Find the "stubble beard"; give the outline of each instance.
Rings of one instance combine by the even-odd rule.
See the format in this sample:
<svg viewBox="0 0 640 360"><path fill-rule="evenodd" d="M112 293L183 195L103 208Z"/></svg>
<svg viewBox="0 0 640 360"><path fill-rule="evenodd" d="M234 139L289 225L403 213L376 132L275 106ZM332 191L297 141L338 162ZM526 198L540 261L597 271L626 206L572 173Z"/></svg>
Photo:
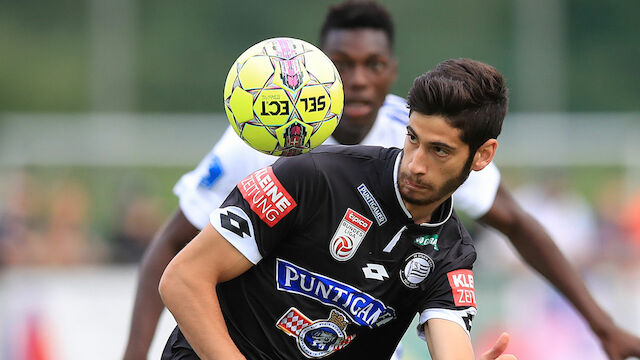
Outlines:
<svg viewBox="0 0 640 360"><path fill-rule="evenodd" d="M470 157L465 164L459 175L448 180L430 196L426 197L419 197L411 195L404 191L402 186L399 186L400 193L403 200L410 204L422 206L432 204L442 200L451 194L466 181L470 173L473 157ZM411 177L406 174L399 175L399 180ZM433 186L429 185L427 186L433 189Z"/></svg>

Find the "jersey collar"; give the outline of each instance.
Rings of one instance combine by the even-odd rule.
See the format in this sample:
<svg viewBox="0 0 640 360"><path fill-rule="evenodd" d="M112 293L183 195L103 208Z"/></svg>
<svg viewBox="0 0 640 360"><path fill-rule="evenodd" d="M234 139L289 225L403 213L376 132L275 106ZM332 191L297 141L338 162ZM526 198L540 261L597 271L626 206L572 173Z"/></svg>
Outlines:
<svg viewBox="0 0 640 360"><path fill-rule="evenodd" d="M438 227L448 221L451 216L453 209L453 198L449 197L446 201L439 206L433 213L434 217L438 218L433 222L427 222L419 224L420 226L431 227ZM413 219L410 213L404 204L399 191L398 184L398 176L399 168L403 153L403 151L399 151L395 161L393 173L393 184L397 201L401 208L404 212L408 219L412 220Z"/></svg>

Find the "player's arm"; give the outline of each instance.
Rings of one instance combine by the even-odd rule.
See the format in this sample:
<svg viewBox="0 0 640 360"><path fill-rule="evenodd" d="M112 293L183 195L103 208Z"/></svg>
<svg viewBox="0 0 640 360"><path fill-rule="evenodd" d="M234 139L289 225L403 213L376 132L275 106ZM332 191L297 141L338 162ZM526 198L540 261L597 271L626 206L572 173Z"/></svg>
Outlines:
<svg viewBox="0 0 640 360"><path fill-rule="evenodd" d="M445 319L434 318L428 320L424 325L424 333L430 355L433 360L474 360L472 344L468 335L459 324Z"/></svg>
<svg viewBox="0 0 640 360"><path fill-rule="evenodd" d="M593 331L599 338L610 359L617 360L632 356L640 357L640 338L617 326L606 312L599 306L590 293L581 277L560 251L547 232L532 216L520 207L502 183L499 186L492 208L480 220L497 229L507 236L520 255L528 264L552 283L574 306L582 315Z"/></svg>
<svg viewBox="0 0 640 360"><path fill-rule="evenodd" d="M424 326L424 333L432 360L471 360L475 359L471 341L469 336L460 325L452 321L438 318L434 318L427 321ZM508 334L502 334L498 339L495 345L489 350L480 356L480 360L516 360L515 356L511 355L502 355L508 345L509 339Z"/></svg>
<svg viewBox="0 0 640 360"><path fill-rule="evenodd" d="M161 278L159 290L164 303L174 316L181 330L192 347L201 359L245 359L230 338L221 312L216 291L216 284L235 278L249 269L253 264L210 225L199 234L170 262Z"/></svg>
<svg viewBox="0 0 640 360"><path fill-rule="evenodd" d="M158 292L159 279L167 265L180 249L198 234L199 230L188 221L181 210L177 209L170 218L156 234L151 243L146 249L140 266L138 283L126 351L123 360L133 360L146 359L149 347L154 335L159 318L164 306Z"/></svg>

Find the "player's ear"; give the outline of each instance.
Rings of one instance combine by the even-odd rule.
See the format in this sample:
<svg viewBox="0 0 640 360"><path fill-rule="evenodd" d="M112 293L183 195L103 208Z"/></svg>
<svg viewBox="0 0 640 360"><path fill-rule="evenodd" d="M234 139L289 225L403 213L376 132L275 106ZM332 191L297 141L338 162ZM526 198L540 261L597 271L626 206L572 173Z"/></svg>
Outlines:
<svg viewBox="0 0 640 360"><path fill-rule="evenodd" d="M497 149L498 143L496 139L489 139L483 144L479 147L474 156L472 164L471 169L475 171L480 171L485 167L492 161Z"/></svg>

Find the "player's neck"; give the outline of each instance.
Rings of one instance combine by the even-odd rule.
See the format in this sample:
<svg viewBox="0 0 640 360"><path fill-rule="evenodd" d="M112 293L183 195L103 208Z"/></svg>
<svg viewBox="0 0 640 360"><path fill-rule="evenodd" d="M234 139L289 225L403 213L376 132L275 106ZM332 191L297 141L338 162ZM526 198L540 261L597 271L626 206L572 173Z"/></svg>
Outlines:
<svg viewBox="0 0 640 360"><path fill-rule="evenodd" d="M434 212L440 205L446 201L448 197L445 197L437 201L427 204L416 204L410 203L403 199L404 205L411 215L414 223L419 224L431 222L431 218Z"/></svg>
<svg viewBox="0 0 640 360"><path fill-rule="evenodd" d="M375 120L368 124L360 125L351 125L345 118L342 121L333 132L332 137L339 143L343 145L356 145L361 143L369 133L373 126L375 122Z"/></svg>
<svg viewBox="0 0 640 360"><path fill-rule="evenodd" d="M339 143L343 145L356 145L361 143L369 132L370 128L366 129L367 130L353 128L349 129L345 128L340 128L342 129L337 129L333 132L332 137Z"/></svg>

